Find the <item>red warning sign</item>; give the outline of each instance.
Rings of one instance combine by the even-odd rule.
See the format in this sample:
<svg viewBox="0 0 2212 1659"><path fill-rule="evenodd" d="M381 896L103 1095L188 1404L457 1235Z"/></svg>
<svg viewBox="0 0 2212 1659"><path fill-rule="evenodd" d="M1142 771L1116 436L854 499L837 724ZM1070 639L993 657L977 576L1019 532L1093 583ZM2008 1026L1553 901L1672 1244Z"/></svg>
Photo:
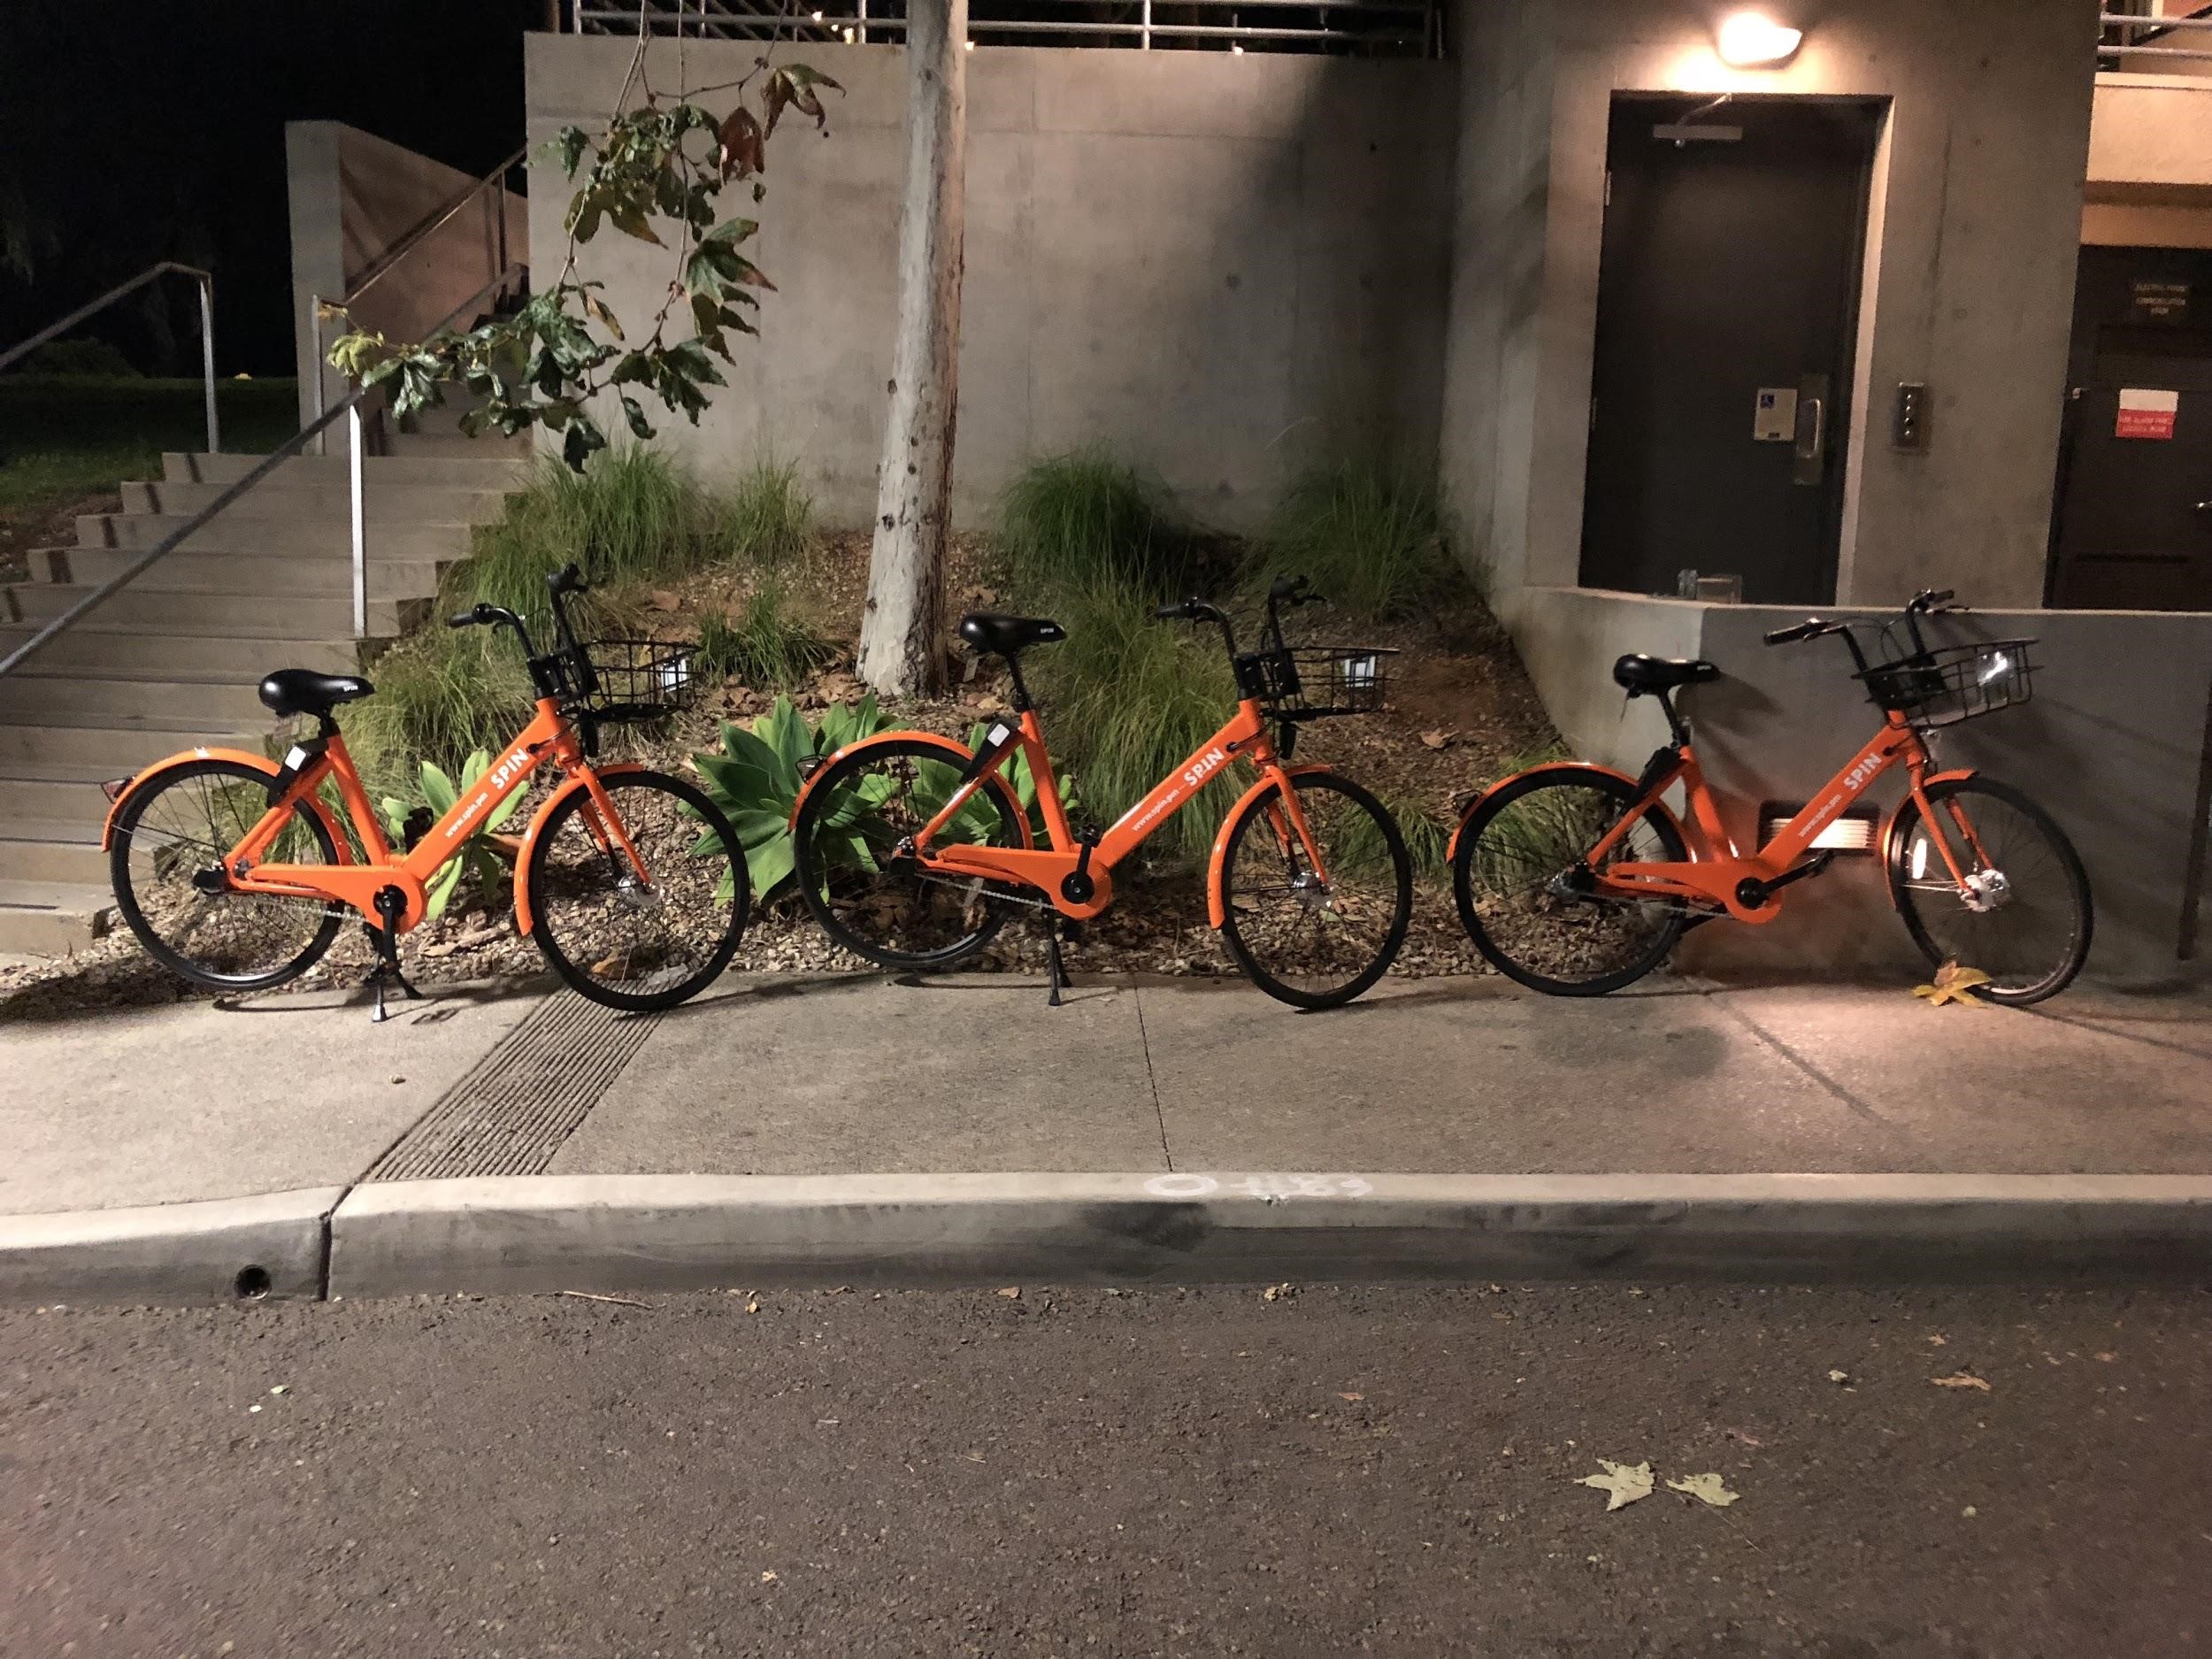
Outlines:
<svg viewBox="0 0 2212 1659"><path fill-rule="evenodd" d="M2116 436L2125 439L2170 440L2174 435L2179 395L2177 391L2144 388L2123 388L2119 391Z"/></svg>

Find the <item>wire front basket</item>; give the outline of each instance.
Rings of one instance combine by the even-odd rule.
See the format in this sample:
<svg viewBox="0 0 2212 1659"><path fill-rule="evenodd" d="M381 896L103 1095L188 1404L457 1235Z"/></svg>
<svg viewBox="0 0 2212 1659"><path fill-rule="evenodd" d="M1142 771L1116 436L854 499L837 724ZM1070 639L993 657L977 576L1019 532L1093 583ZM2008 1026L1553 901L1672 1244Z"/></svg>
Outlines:
<svg viewBox="0 0 2212 1659"><path fill-rule="evenodd" d="M572 695L603 723L649 723L692 706L697 689L693 660L696 647L690 642L614 638L587 641L582 647L595 684L587 687L571 686ZM571 664L568 680L576 679Z"/></svg>
<svg viewBox="0 0 2212 1659"><path fill-rule="evenodd" d="M1240 679L1247 694L1264 703L1275 717L1304 719L1377 712L1383 709L1388 658L1399 653L1394 649L1372 647L1313 647L1310 645L1249 654L1240 659Z"/></svg>
<svg viewBox="0 0 2212 1659"><path fill-rule="evenodd" d="M1901 714L1915 727L1947 726L2030 701L2032 664L2027 649L2036 641L2020 639L1938 648L1870 668L1859 675L1877 704Z"/></svg>

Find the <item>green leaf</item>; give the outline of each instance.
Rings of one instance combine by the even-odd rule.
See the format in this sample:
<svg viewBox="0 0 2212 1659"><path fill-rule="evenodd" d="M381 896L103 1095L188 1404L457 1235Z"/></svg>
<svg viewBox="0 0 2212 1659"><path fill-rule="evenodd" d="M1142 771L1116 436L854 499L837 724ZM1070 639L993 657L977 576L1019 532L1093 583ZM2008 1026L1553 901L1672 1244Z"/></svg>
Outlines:
<svg viewBox="0 0 2212 1659"><path fill-rule="evenodd" d="M812 754L811 736L787 695L780 695L770 714L756 723L756 731L779 756L784 771L778 774L780 779L787 774L795 795L800 783L799 764Z"/></svg>
<svg viewBox="0 0 2212 1659"><path fill-rule="evenodd" d="M764 796L780 792L786 800L796 794L798 780L795 771L782 758L778 750L754 733L726 724L722 727L725 749L729 761L757 771L764 785Z"/></svg>
<svg viewBox="0 0 2212 1659"><path fill-rule="evenodd" d="M655 436L655 433L638 402L627 394L620 394L619 400L626 422L634 436L642 442L650 442Z"/></svg>
<svg viewBox="0 0 2212 1659"><path fill-rule="evenodd" d="M426 917L435 919L445 911L458 887L465 870L465 861L457 856L449 860L434 878L426 890Z"/></svg>
<svg viewBox="0 0 2212 1659"><path fill-rule="evenodd" d="M749 851L746 860L756 901L767 900L780 886L790 879L794 872L795 848L788 835L765 845L756 854Z"/></svg>
<svg viewBox="0 0 2212 1659"><path fill-rule="evenodd" d="M737 831L741 844L749 854L780 836L787 836L789 829L787 815L772 811L741 809L730 814L732 826Z"/></svg>
<svg viewBox="0 0 2212 1659"><path fill-rule="evenodd" d="M457 787L448 774L435 764L425 762L421 770L421 781L425 796L433 811L442 818L452 809L457 798Z"/></svg>

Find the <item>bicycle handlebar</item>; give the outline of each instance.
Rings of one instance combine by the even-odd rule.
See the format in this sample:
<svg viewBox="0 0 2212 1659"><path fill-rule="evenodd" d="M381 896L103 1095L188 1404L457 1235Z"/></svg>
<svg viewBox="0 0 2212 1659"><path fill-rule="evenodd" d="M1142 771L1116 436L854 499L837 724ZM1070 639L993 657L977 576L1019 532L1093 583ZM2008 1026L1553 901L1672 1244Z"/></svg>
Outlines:
<svg viewBox="0 0 2212 1659"><path fill-rule="evenodd" d="M1816 637L1831 630L1835 625L1820 618L1808 618L1805 622L1767 632L1763 636L1763 642L1770 647Z"/></svg>

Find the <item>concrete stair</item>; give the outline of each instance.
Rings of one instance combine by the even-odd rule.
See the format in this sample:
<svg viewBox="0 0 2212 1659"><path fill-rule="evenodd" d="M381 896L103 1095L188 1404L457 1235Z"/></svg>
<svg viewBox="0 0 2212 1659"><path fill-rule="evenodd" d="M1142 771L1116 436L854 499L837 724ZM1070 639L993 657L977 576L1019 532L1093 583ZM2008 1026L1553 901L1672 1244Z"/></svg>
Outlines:
<svg viewBox="0 0 2212 1659"><path fill-rule="evenodd" d="M355 672L375 648L430 617L442 576L469 552L471 526L494 518L530 468L527 442L475 441L441 431L397 434L365 465L365 518L370 531L368 640L353 638L348 466L342 456L295 457L113 598L0 683L0 954L66 955L115 926L105 857L98 845L107 803L99 785L199 743L263 751L278 726L255 695L259 678L279 666ZM160 480L123 485L123 511L80 517L75 546L34 550L29 580L0 587L0 656L118 572L258 464L251 455L167 454Z"/></svg>

